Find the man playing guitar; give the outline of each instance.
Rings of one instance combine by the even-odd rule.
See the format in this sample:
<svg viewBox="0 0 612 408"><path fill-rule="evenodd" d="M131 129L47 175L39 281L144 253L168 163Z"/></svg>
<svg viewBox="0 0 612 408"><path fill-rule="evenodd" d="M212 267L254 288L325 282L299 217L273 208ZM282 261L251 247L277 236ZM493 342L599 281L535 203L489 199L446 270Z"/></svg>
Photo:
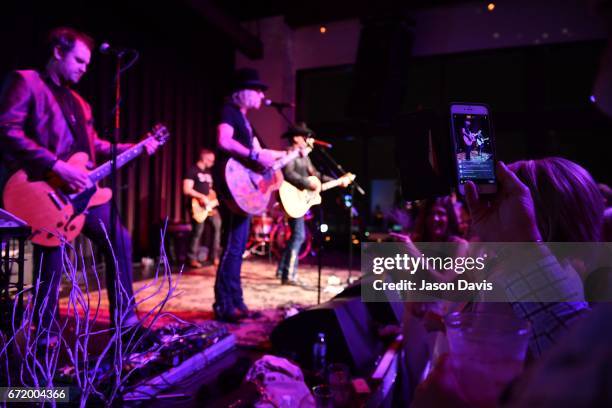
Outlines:
<svg viewBox="0 0 612 408"><path fill-rule="evenodd" d="M479 132L473 133L470 119L466 119L464 127L461 130L463 138L465 149L465 160L470 161L471 159L471 155L472 147L479 133Z"/></svg>
<svg viewBox="0 0 612 408"><path fill-rule="evenodd" d="M217 138L219 150L220 165L215 166L215 183L220 199L226 201L232 200L223 172L226 161L230 158L238 159L267 169L286 154L282 151L263 149L246 116L249 110L260 109L267 85L260 81L258 73L255 69L243 68L235 73L233 92L229 100L222 109L221 120L217 128ZM248 309L243 299L240 276L242 261L248 238L250 222L250 216L233 211L228 205L222 205L220 209L224 227L222 237L223 250L217 271L215 285L215 303L213 307L216 320L235 322L248 315Z"/></svg>
<svg viewBox="0 0 612 408"><path fill-rule="evenodd" d="M277 277L281 279L281 284L295 285L299 285L297 278L297 268L300 249L305 239L305 229L304 216L296 218L289 218L289 224L291 231L291 235L289 240L280 259L277 271ZM286 166L283 171L285 181L293 185L299 189L306 189L314 191L320 188L320 184L314 183L309 177L314 176L325 181L331 181L333 178L321 174L316 170L308 156L303 156L295 159ZM314 132L310 129L302 122L293 127L289 128L283 135L284 138L291 139L291 143L290 150L299 149L304 149L307 145L307 138L314 137ZM351 182L347 179L342 181L341 185L345 187Z"/></svg>
<svg viewBox="0 0 612 408"><path fill-rule="evenodd" d="M194 268L200 268L203 266L198 260L197 254L201 237L204 229L206 219L211 220L214 231L213 245L209 253L209 259L217 266L220 251L221 223L221 217L215 208L219 205L213 186L213 182L211 169L215 161L215 155L211 150L205 149L201 149L199 155L199 160L188 171L183 180L183 193L190 199L189 207L192 213L191 222L192 229L191 232L188 256L188 266Z"/></svg>
<svg viewBox="0 0 612 408"><path fill-rule="evenodd" d="M93 163L98 155L108 155L110 151L110 142L99 139L93 125L91 107L70 87L78 83L87 70L94 45L93 40L85 34L69 28L58 28L51 31L48 38L48 59L45 69L40 71L28 70L12 72L5 83L0 99L0 149L3 165L13 172L23 168L31 180L45 180L52 175L56 175L71 192L79 192L91 186L92 181L87 172L66 161L77 152L86 152ZM130 326L137 323L132 288L132 264L131 241L129 234L118 218L114 220L116 227L116 241L110 249L106 235L111 229L111 203L107 203L89 208L85 220L83 233L94 242L105 257L106 267L106 286L108 291L111 317L115 324L115 305L122 304L122 326ZM61 247L45 247L34 244L34 280L41 279L34 316L42 316L40 323L53 334L55 327L51 327L57 303L58 289L62 277L64 252ZM145 144L146 152L152 154L160 144L152 139ZM120 152L131 148L133 144L121 144L117 147ZM121 290L116 294L116 280L121 283ZM40 306L46 296L48 301L40 312ZM118 263L116 269L112 250Z"/></svg>

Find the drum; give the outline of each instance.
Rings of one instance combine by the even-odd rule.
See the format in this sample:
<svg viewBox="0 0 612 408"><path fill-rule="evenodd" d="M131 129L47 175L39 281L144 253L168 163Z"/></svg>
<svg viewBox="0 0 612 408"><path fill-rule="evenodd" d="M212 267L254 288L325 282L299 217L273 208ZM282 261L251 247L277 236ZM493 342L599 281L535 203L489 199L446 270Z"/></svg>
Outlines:
<svg viewBox="0 0 612 408"><path fill-rule="evenodd" d="M272 252L277 259L280 259L291 235L291 230L287 220L284 216L280 216L277 220L271 233L270 238L270 244ZM298 259L302 259L309 255L312 245L312 235L308 224L306 224L305 233L305 240L300 249Z"/></svg>
<svg viewBox="0 0 612 408"><path fill-rule="evenodd" d="M251 220L251 236L256 239L260 239L263 240L269 238L274 222L273 218L265 213L259 216L253 216Z"/></svg>

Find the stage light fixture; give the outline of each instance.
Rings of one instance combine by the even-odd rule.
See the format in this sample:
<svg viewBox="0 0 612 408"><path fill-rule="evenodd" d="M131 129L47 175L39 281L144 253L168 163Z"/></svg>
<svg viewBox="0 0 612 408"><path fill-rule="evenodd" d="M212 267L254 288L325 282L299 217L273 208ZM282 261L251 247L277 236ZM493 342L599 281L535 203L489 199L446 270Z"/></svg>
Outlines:
<svg viewBox="0 0 612 408"><path fill-rule="evenodd" d="M487 10L491 12L492 12L495 8L496 7L494 3L489 3L487 6Z"/></svg>
<svg viewBox="0 0 612 408"><path fill-rule="evenodd" d="M321 34L325 34L327 31L327 30L326 26L322 25L321 27L320 25L320 32Z"/></svg>
<svg viewBox="0 0 612 408"><path fill-rule="evenodd" d="M322 233L326 233L329 229L328 225L324 223L323 222L320 226L320 230Z"/></svg>

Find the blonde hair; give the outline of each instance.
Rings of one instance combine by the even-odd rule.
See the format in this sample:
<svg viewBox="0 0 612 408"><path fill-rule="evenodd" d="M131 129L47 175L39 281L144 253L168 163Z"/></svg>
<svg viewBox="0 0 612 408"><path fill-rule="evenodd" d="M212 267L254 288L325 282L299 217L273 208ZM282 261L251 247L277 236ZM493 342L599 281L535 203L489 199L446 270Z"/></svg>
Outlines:
<svg viewBox="0 0 612 408"><path fill-rule="evenodd" d="M232 102L238 106L242 108L252 109L257 107L257 95L261 92L257 90L247 89L243 89L234 92L231 96Z"/></svg>
<svg viewBox="0 0 612 408"><path fill-rule="evenodd" d="M510 169L529 187L535 205L537 224L544 241L551 242L597 242L601 240L604 209L602 196L597 185L587 170L575 163L559 157L551 157L537 160L521 161L509 165Z"/></svg>

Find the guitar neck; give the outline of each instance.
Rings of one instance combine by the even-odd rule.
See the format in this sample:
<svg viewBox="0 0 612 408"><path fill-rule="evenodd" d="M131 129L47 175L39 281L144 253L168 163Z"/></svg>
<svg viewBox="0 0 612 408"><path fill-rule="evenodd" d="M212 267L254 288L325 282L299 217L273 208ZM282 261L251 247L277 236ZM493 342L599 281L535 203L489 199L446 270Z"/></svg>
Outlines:
<svg viewBox="0 0 612 408"><path fill-rule="evenodd" d="M275 171L281 169L291 162L292 161L299 157L301 153L300 154L301 150L292 150L286 155L285 156L274 163L271 168ZM305 150L309 153L311 149L310 150L309 148Z"/></svg>
<svg viewBox="0 0 612 408"><path fill-rule="evenodd" d="M329 189L334 188L338 186L342 183L342 179L341 178L339 179L333 180L323 183L321 187L321 191L325 191Z"/></svg>
<svg viewBox="0 0 612 408"><path fill-rule="evenodd" d="M116 159L116 165L117 169L122 167L129 162L142 154L144 150L144 146L151 137L149 137L140 142L124 152L118 155ZM103 179L108 176L111 172L112 168L112 164L110 160L105 163L92 171L89 176L91 180L95 183Z"/></svg>

